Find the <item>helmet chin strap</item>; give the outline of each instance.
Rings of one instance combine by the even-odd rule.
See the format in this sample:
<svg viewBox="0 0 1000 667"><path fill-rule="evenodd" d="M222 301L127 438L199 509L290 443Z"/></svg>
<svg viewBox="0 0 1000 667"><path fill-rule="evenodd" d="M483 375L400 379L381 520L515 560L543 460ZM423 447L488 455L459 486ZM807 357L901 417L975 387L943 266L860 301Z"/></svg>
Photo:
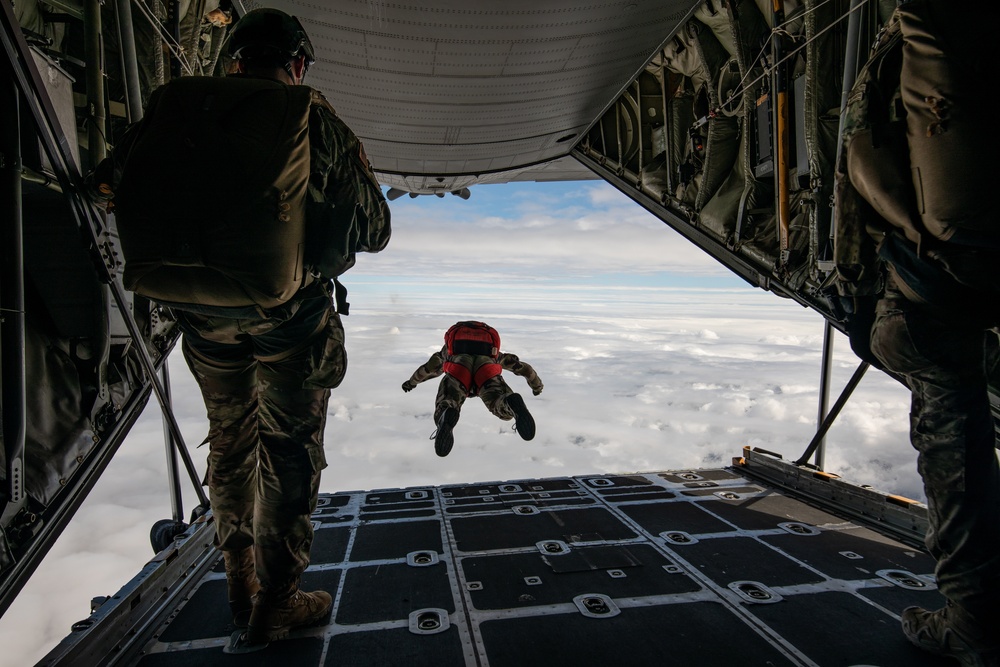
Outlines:
<svg viewBox="0 0 1000 667"><path fill-rule="evenodd" d="M296 85L301 84L303 81L308 68L308 67L305 63L305 56L298 56L287 62L284 66L285 71ZM296 69L300 72L297 76Z"/></svg>

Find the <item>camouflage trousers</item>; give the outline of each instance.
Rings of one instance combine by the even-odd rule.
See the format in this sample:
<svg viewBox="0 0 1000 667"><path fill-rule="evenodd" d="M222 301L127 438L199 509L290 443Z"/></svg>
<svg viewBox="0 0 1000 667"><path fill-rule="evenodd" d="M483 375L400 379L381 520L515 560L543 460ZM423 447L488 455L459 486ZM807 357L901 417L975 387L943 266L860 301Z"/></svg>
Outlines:
<svg viewBox="0 0 1000 667"><path fill-rule="evenodd" d="M923 481L928 507L929 529L924 542L935 560L939 592L971 613L995 618L1000 585L1000 469L995 451L996 439L988 394L988 382L1000 382L1000 357L996 333L990 330L987 322L976 322L968 317L942 315L904 297L891 279L884 298L879 302L872 337L872 350L888 369L903 376L912 392L910 420L911 443L918 452L918 469Z"/></svg>
<svg viewBox="0 0 1000 667"><path fill-rule="evenodd" d="M202 391L209 419L207 484L216 527L216 545L223 551L237 551L253 545L256 573L263 589L280 589L294 584L309 563L313 532L310 516L316 506L321 470L326 467L323 439L330 388L338 386L346 371L343 327L328 298L321 295L305 301L270 311L262 318L229 319L182 313L180 319L184 332L183 351L187 362Z"/></svg>
<svg viewBox="0 0 1000 667"><path fill-rule="evenodd" d="M504 399L514 392L498 374L485 382L479 389L477 394L490 412L499 418L506 421L513 419L514 415ZM448 374L444 374L439 384L435 403L434 420L436 425L441 415L447 408L452 407L460 411L467 397L467 391L460 381Z"/></svg>

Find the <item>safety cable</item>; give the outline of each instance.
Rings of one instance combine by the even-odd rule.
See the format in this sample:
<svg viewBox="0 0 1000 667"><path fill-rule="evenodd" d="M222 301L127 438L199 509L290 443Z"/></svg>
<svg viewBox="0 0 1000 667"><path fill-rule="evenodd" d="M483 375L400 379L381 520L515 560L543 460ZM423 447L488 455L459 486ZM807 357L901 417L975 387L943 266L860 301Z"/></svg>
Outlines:
<svg viewBox="0 0 1000 667"><path fill-rule="evenodd" d="M185 48L171 35L166 30L151 8L142 0L133 0L134 4L140 9L146 19L156 32L166 44L171 53L177 60L186 74L191 75L195 74L194 68L191 64L187 56Z"/></svg>

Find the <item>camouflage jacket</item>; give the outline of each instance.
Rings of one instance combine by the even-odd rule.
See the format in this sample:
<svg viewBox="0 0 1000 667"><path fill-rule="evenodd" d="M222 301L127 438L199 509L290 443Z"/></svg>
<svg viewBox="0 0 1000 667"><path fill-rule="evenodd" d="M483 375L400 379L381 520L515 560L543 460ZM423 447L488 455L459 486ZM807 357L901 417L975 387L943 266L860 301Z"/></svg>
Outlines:
<svg viewBox="0 0 1000 667"><path fill-rule="evenodd" d="M390 214L387 203L360 141L318 91L314 91L314 101L309 122L311 164L307 203L307 240L306 263L314 267L324 277L333 278L354 266L356 252L379 252L387 246L391 235Z"/></svg>

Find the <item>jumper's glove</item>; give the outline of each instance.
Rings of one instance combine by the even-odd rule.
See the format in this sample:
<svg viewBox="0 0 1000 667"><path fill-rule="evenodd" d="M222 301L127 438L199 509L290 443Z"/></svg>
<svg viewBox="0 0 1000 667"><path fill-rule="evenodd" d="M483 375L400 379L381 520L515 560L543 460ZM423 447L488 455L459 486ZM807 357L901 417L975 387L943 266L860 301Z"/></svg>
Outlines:
<svg viewBox="0 0 1000 667"><path fill-rule="evenodd" d="M93 202L110 214L114 209L114 192L111 184L114 179L114 164L111 158L105 158L96 168L85 177L85 191Z"/></svg>
<svg viewBox="0 0 1000 667"><path fill-rule="evenodd" d="M408 380L402 383L402 388L404 392L408 392L412 390L416 387L416 384L411 381L412 380Z"/></svg>
<svg viewBox="0 0 1000 667"><path fill-rule="evenodd" d="M102 206L107 213L112 213L114 210L114 194L109 185L105 183L98 184L97 192L91 196L98 205Z"/></svg>
<svg viewBox="0 0 1000 667"><path fill-rule="evenodd" d="M542 393L543 388L542 384L536 388L531 389L534 396L537 396Z"/></svg>

